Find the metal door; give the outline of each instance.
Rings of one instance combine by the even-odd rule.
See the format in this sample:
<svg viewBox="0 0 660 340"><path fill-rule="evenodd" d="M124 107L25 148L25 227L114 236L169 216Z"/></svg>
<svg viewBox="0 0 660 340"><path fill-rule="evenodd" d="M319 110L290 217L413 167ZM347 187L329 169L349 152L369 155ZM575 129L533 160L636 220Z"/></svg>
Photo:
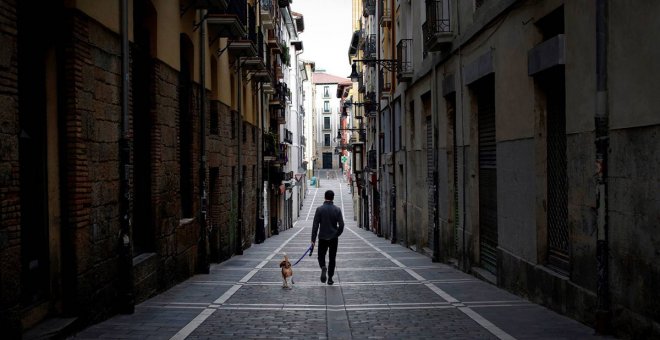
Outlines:
<svg viewBox="0 0 660 340"><path fill-rule="evenodd" d="M435 177L435 163L433 143L433 129L431 116L429 114L426 118L426 150L427 172L428 194L428 223L429 227L427 233L428 247L434 250L436 249L434 234L436 226L436 215L437 211L436 206L436 193L437 189Z"/></svg>
<svg viewBox="0 0 660 340"><path fill-rule="evenodd" d="M567 192L568 188L567 177L566 135L565 94L564 69L562 68L549 75L544 84L546 89L547 107L547 202L548 206L547 215L548 265L564 273L569 273L569 237L567 203Z"/></svg>
<svg viewBox="0 0 660 340"><path fill-rule="evenodd" d="M481 265L493 274L497 274L497 253L498 237L497 214L497 182L496 159L496 136L495 113L494 78L491 76L481 81L477 91L478 116L479 176L479 191L480 259Z"/></svg>
<svg viewBox="0 0 660 340"><path fill-rule="evenodd" d="M323 156L323 169L332 169L332 153L323 153L322 158Z"/></svg>

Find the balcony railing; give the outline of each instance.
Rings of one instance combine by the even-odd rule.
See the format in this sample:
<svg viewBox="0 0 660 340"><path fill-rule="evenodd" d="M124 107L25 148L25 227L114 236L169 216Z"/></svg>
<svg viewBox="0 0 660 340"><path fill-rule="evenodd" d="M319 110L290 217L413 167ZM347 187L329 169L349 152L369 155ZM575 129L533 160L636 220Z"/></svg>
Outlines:
<svg viewBox="0 0 660 340"><path fill-rule="evenodd" d="M379 73L379 79L380 87L382 92L387 92L391 91L392 86L392 80L390 71L382 67Z"/></svg>
<svg viewBox="0 0 660 340"><path fill-rule="evenodd" d="M397 58L399 66L397 77L400 82L407 82L412 80L413 70L413 39L401 39L397 45Z"/></svg>
<svg viewBox="0 0 660 340"><path fill-rule="evenodd" d="M391 25L391 6L390 1L392 0L381 0L380 4L379 13L379 18L380 26L385 27L390 27Z"/></svg>
<svg viewBox="0 0 660 340"><path fill-rule="evenodd" d="M363 16L366 17L370 16L371 15L375 15L376 0L363 0Z"/></svg>
<svg viewBox="0 0 660 340"><path fill-rule="evenodd" d="M286 129L285 128L284 142L286 143L293 144L293 134L290 130Z"/></svg>
<svg viewBox="0 0 660 340"><path fill-rule="evenodd" d="M274 9L272 0L260 0L261 8L260 14L261 20L261 25L270 30L273 26L274 18Z"/></svg>
<svg viewBox="0 0 660 340"><path fill-rule="evenodd" d="M222 37L226 37L232 39L237 39L244 38L247 33L246 31L248 19L247 14L247 4L245 0L235 0L229 2L227 8L224 10L216 7L208 9L207 22L210 34L214 35L213 38Z"/></svg>
<svg viewBox="0 0 660 340"><path fill-rule="evenodd" d="M364 49L364 58L367 59L375 59L376 57L377 42L377 38L376 34L369 34L365 40Z"/></svg>
<svg viewBox="0 0 660 340"><path fill-rule="evenodd" d="M451 44L453 38L453 34L451 30L449 0L426 0L426 21L422 26L424 41L424 47L429 51L439 51L444 47Z"/></svg>

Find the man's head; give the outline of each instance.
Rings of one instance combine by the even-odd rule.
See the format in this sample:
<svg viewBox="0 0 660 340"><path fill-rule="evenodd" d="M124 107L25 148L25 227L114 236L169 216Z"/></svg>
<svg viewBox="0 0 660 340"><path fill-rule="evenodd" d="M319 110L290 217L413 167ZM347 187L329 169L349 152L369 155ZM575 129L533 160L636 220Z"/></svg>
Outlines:
<svg viewBox="0 0 660 340"><path fill-rule="evenodd" d="M333 201L334 197L334 192L331 190L327 190L325 193L325 200L329 201Z"/></svg>

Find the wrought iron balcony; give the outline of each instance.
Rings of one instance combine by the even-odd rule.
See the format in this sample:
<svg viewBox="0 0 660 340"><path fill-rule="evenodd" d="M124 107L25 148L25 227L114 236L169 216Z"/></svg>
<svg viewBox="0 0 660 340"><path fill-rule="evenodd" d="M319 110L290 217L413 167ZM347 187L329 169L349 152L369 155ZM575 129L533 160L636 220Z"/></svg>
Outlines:
<svg viewBox="0 0 660 340"><path fill-rule="evenodd" d="M413 72L413 39L401 39L397 45L397 58L399 63L399 67L397 70L397 77L400 82L408 82L412 80Z"/></svg>
<svg viewBox="0 0 660 340"><path fill-rule="evenodd" d="M274 29L269 29L268 32L268 46L273 52L278 54L282 52L281 47L280 41L281 39L279 35L279 31L276 26Z"/></svg>
<svg viewBox="0 0 660 340"><path fill-rule="evenodd" d="M371 34L366 37L364 45L364 58L367 59L375 59L377 56L376 52L377 48L377 38L376 34Z"/></svg>
<svg viewBox="0 0 660 340"><path fill-rule="evenodd" d="M392 80L390 71L387 70L383 68L381 68L379 74L379 79L380 87L381 91L386 92L392 91L391 90L392 86L391 80Z"/></svg>
<svg viewBox="0 0 660 340"><path fill-rule="evenodd" d="M272 29L273 27L275 17L274 13L273 0L260 0L261 8L260 14L262 26L268 29Z"/></svg>
<svg viewBox="0 0 660 340"><path fill-rule="evenodd" d="M363 16L366 17L370 16L371 15L375 15L376 0L363 0Z"/></svg>
<svg viewBox="0 0 660 340"><path fill-rule="evenodd" d="M286 143L293 144L293 134L290 130L286 129L285 128L284 142Z"/></svg>
<svg viewBox="0 0 660 340"><path fill-rule="evenodd" d="M239 39L244 38L247 34L247 5L246 1L235 0L230 2L225 10L214 8L209 9L206 19L211 39L213 41L220 37L223 37L231 39Z"/></svg>
<svg viewBox="0 0 660 340"><path fill-rule="evenodd" d="M181 4L180 9L180 15L182 15L189 9L199 9L216 10L220 10L224 11L228 5L228 0L189 0L186 2Z"/></svg>
<svg viewBox="0 0 660 340"><path fill-rule="evenodd" d="M275 92L272 96L269 104L270 104L271 108L284 108L287 98L286 99L288 89L286 83L280 82L275 85Z"/></svg>
<svg viewBox="0 0 660 340"><path fill-rule="evenodd" d="M391 25L392 18L391 17L391 7L390 0L380 0L379 17L379 22L381 27L390 27Z"/></svg>
<svg viewBox="0 0 660 340"><path fill-rule="evenodd" d="M424 41L424 47L429 51L438 51L450 45L454 37L451 28L449 0L426 0L426 21L422 26Z"/></svg>

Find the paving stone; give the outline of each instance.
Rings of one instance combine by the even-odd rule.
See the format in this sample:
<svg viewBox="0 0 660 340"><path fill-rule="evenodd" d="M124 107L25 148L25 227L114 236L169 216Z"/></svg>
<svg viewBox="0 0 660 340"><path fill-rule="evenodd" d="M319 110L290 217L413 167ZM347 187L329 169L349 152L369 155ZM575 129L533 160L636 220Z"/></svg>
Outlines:
<svg viewBox="0 0 660 340"><path fill-rule="evenodd" d="M445 264L433 263L425 256L357 227L347 216L353 216L348 193L336 180L323 180L323 189L310 189L300 219L295 226L245 250L244 254L211 266L210 274L196 276L137 306L134 315L119 315L76 334L75 339L169 339L182 330L189 339L495 339L494 331L520 339L595 339L591 328L518 297ZM295 284L289 289L283 289L279 266L284 251L293 263L308 249L314 208L322 203L319 199L326 188L335 188L337 205L343 201L346 230L340 239L334 287L320 282L316 248L312 257L307 256L294 267ZM313 190L317 190L317 199L312 207ZM194 318L205 318L203 322L191 323Z"/></svg>

